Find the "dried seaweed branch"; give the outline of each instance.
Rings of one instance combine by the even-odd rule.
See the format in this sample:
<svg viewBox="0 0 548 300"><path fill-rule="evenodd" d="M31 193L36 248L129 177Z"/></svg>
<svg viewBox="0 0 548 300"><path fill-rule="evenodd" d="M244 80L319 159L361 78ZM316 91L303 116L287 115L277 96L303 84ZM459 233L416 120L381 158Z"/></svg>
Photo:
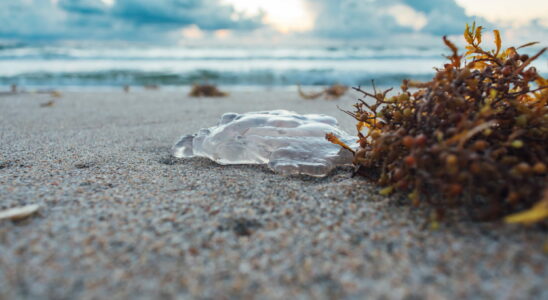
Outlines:
<svg viewBox="0 0 548 300"><path fill-rule="evenodd" d="M302 89L300 85L298 85L298 91L300 96L304 99L310 100L320 98L318 97L324 96L325 99L329 99L332 100L337 99L341 97L347 92L348 88L347 86L343 85L336 84L329 87L323 89L322 91L313 93L305 93Z"/></svg>

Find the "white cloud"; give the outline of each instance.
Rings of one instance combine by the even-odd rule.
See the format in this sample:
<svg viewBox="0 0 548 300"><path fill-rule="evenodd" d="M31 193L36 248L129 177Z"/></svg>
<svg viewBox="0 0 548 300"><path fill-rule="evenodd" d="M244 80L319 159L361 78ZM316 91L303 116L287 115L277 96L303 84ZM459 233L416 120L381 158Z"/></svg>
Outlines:
<svg viewBox="0 0 548 300"><path fill-rule="evenodd" d="M391 6L386 10L388 14L392 16L396 21L399 25L403 26L410 27L417 31L421 29L428 23L428 19L426 17L424 13L416 11L412 8L407 5L401 4L397 4L392 6Z"/></svg>

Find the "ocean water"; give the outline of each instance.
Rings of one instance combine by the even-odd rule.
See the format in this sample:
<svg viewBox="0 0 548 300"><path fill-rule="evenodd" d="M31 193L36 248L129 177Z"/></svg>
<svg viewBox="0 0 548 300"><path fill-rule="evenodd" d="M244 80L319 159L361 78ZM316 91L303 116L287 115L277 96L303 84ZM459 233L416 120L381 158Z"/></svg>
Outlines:
<svg viewBox="0 0 548 300"><path fill-rule="evenodd" d="M196 83L211 83L228 86L258 86L281 87L299 84L307 86L332 84L337 83L355 86L369 84L373 78L379 85L386 86L399 85L402 79L408 78L420 80L426 80L432 77L434 67L441 67L445 61L442 54L448 52L443 48L430 48L334 47L181 47L120 46L58 45L13 45L0 47L0 85L5 86L15 84L22 86L51 87L118 87L122 85L142 86L147 85L178 86ZM542 74L548 74L548 59L542 58L535 65Z"/></svg>

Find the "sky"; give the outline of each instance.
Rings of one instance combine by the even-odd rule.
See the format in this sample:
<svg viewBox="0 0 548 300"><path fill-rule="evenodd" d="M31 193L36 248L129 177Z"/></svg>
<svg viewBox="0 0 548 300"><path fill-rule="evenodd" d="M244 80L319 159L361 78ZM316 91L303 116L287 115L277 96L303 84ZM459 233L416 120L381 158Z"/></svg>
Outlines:
<svg viewBox="0 0 548 300"><path fill-rule="evenodd" d="M33 41L82 40L106 40L175 43L201 39L224 41L246 38L260 40L284 37L338 40L355 40L364 39L381 41L400 36L436 36L461 34L465 22L477 21L487 28L505 28L510 39L527 35L524 39L535 38L542 41L548 41L548 1L544 0L342 0L117 0L0 0L0 40Z"/></svg>

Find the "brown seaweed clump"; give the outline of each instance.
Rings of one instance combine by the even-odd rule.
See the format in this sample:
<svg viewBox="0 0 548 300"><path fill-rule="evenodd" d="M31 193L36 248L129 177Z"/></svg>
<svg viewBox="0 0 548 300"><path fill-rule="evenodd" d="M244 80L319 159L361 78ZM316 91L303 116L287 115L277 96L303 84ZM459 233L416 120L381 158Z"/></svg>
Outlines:
<svg viewBox="0 0 548 300"><path fill-rule="evenodd" d="M189 96L194 97L225 97L229 94L225 92L218 89L215 85L209 84L194 84L192 87L191 91L189 92Z"/></svg>
<svg viewBox="0 0 548 300"><path fill-rule="evenodd" d="M357 173L372 178L385 187L380 194L389 194L396 190L406 191L413 206L426 202L442 207L450 205L465 205L475 215L484 219L494 218L525 209L530 210L507 217L505 221L527 223L548 218L548 80L539 75L530 63L544 53L546 48L533 56L518 53L518 49L536 44L530 43L517 48L511 47L502 51L499 31L494 31L496 50L484 50L480 45L482 41L482 27L466 26L464 36L468 44L465 55L459 54L456 46L444 37L444 42L452 52L444 66L436 70L434 78L429 82L422 83L405 80L401 87L401 92L393 97L387 95L390 90L370 93L357 88L364 96L355 106L355 110L347 113L356 119L360 146L355 152L354 161ZM359 132L365 127L369 129L366 135Z"/></svg>
<svg viewBox="0 0 548 300"><path fill-rule="evenodd" d="M298 91L300 96L304 99L311 100L316 99L322 96L324 96L325 99L332 100L338 99L344 95L347 91L348 90L348 86L337 84L335 84L323 89L322 91L313 93L306 93L302 90L300 84L298 87Z"/></svg>

